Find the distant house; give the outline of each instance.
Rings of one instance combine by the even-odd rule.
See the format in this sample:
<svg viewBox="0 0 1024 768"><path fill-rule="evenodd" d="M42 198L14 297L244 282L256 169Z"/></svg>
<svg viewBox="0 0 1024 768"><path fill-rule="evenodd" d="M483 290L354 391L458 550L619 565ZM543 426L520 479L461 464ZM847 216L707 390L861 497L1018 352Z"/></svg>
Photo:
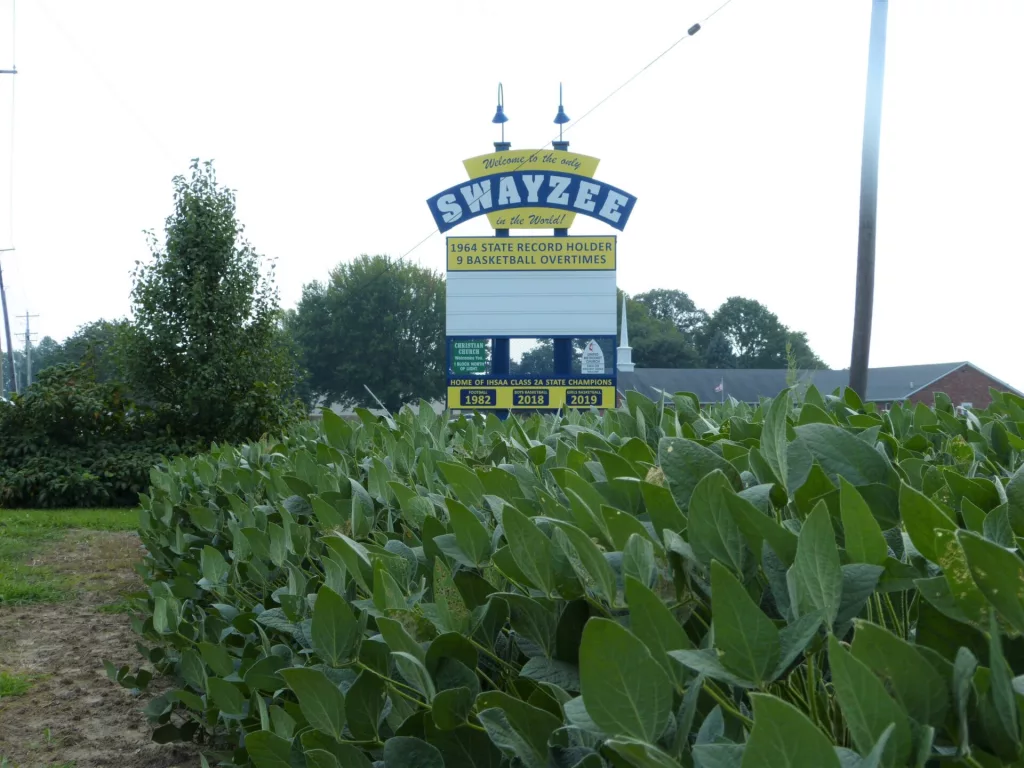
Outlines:
<svg viewBox="0 0 1024 768"><path fill-rule="evenodd" d="M1021 392L968 362L873 368L869 370L867 396L863 399L884 408L898 402L934 404L934 395L939 392L946 394L958 406L985 408L991 403L990 389L1024 396ZM631 389L657 401L663 393L692 392L704 403L708 404L732 397L741 402L757 403L761 397L773 397L787 386L787 371L783 369L649 369L637 368L631 371L618 371L618 388L620 395ZM797 387L812 384L823 393L829 393L848 384L849 372L833 370L798 371Z"/></svg>

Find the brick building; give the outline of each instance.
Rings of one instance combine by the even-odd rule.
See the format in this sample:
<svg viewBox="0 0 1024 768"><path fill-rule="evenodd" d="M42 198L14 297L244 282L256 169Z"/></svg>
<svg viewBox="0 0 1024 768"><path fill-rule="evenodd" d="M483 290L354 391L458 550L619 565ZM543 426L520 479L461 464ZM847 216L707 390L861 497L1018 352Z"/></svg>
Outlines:
<svg viewBox="0 0 1024 768"><path fill-rule="evenodd" d="M867 396L862 398L883 408L897 402L934 404L935 393L945 393L956 405L984 409L992 400L990 390L1010 392L1024 398L1024 394L969 362L873 368L869 370ZM653 399L659 399L662 392L671 393L684 391L696 394L702 403L711 403L731 397L744 402L757 403L761 397L775 397L787 384L787 371L783 369L649 369L637 368L631 371L619 370L618 387L620 394L634 389ZM823 393L829 393L848 384L849 371L817 370L798 372L798 386L812 384Z"/></svg>

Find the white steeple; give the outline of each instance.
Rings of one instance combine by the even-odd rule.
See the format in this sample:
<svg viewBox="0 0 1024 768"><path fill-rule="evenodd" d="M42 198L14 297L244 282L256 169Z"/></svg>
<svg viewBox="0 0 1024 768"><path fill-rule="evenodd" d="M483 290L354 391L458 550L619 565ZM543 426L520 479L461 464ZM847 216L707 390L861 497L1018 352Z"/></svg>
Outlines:
<svg viewBox="0 0 1024 768"><path fill-rule="evenodd" d="M632 349L629 345L628 333L626 297L624 293L623 297L620 339L620 344L617 350L617 370L621 372L634 372L635 366L632 360Z"/></svg>

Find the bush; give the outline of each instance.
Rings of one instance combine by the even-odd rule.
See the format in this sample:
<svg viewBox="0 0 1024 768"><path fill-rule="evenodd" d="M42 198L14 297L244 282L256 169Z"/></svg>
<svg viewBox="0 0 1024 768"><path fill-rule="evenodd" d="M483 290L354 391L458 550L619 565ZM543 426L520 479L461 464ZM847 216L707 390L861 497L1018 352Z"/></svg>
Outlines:
<svg viewBox="0 0 1024 768"><path fill-rule="evenodd" d="M10 403L0 405L0 506L11 508L100 507L137 505L139 493L148 487L150 469L161 461L161 455L177 453L178 445L160 435L156 415L134 405L115 383L98 383L88 367L61 365L44 370L35 384Z"/></svg>
<svg viewBox="0 0 1024 768"><path fill-rule="evenodd" d="M279 444L257 443L176 461L154 474L151 493L142 497L139 526L147 549L147 615L136 621L148 660L176 683L147 707L158 741L186 739L202 742L211 765L273 767L635 766L641 768L685 767L1019 765L1024 657L1024 569L1017 536L1024 535L1024 472L1020 470L1024 400L1002 394L987 412L957 414L949 401L876 413L847 391L823 399L812 387L796 406L788 392L756 409L732 403L703 412L686 393L658 405L629 392L625 409L604 413L507 420L436 417L430 408L350 424L325 411L322 429L306 424ZM145 687L150 674L108 667L108 673L126 687Z"/></svg>

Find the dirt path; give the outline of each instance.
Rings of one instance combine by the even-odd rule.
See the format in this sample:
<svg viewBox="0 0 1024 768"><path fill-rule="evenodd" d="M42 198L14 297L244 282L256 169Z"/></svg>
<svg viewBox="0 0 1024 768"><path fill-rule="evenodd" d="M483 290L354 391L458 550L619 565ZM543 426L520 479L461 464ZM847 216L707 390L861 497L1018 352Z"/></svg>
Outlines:
<svg viewBox="0 0 1024 768"><path fill-rule="evenodd" d="M140 544L136 534L73 530L31 564L47 566L73 579L81 587L77 598L67 602L0 609L0 666L9 672L34 676L33 687L25 694L0 700L0 758L6 758L11 768L114 768L191 768L199 763L194 751L180 745L157 745L150 739L151 727L141 710L152 693L137 696L107 679L103 659L135 668L144 660L135 648L136 639L128 615L99 612L100 607L116 602L123 594L139 590L143 584L131 566L140 558Z"/></svg>

